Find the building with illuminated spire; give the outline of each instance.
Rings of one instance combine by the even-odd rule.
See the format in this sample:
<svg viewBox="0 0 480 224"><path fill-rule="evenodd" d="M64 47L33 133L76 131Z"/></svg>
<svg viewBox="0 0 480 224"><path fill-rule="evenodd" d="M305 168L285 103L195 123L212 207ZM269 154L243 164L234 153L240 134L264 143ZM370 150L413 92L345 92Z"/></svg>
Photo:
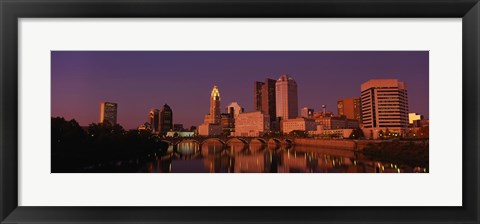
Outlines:
<svg viewBox="0 0 480 224"><path fill-rule="evenodd" d="M198 134L204 136L219 135L222 133L221 120L221 112L220 101L221 103L220 93L217 85L214 85L214 86L211 92L210 101L210 113L205 116L204 123L200 125L199 126L198 130Z"/></svg>
<svg viewBox="0 0 480 224"><path fill-rule="evenodd" d="M212 90L210 98L210 123L215 124L219 124L221 120L220 98L220 93L217 85L214 85L214 87Z"/></svg>

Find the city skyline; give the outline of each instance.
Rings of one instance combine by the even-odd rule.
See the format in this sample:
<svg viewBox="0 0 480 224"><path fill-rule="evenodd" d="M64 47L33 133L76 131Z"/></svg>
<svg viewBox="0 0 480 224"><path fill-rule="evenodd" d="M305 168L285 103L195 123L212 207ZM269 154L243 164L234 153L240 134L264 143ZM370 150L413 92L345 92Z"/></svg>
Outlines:
<svg viewBox="0 0 480 224"><path fill-rule="evenodd" d="M409 99L409 111L421 114L428 118L428 51L406 52L278 52L116 52L63 52L53 51L52 56L52 116L58 116L76 120L83 126L98 122L98 103L106 101L118 103L117 123L128 129L133 129L146 122L145 115L151 109L158 108L162 105L169 104L175 116L173 123L180 123L185 127L198 126L209 111L208 95L213 85L217 85L222 93L222 111L231 102L236 102L248 112L255 111L254 105L253 84L256 80L276 79L285 74L292 76L298 83L298 103L297 114L302 107L312 108L319 112L322 104L327 105L327 111L337 114L337 100L341 98L360 97L360 85L370 79L399 79L408 83Z"/></svg>

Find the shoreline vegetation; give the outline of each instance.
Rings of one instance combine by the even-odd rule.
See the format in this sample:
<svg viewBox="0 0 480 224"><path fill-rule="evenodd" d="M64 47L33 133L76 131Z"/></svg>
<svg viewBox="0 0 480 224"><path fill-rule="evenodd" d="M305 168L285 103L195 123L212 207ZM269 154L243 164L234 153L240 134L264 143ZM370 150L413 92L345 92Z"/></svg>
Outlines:
<svg viewBox="0 0 480 224"><path fill-rule="evenodd" d="M375 160L397 164L402 164L407 165L413 167L429 167L429 145L428 141L415 142L411 141L391 141L389 142L382 142L374 144L370 143L361 151L366 157L372 160Z"/></svg>
<svg viewBox="0 0 480 224"><path fill-rule="evenodd" d="M80 172L84 168L92 165L115 161L130 160L142 161L149 160L151 156L162 156L166 151L169 145L162 138L147 131L131 130L126 131L120 125L96 124L91 124L85 129L81 127L75 120L68 121L63 118L58 117L54 118L52 116L51 123L52 129L51 172L57 173ZM413 167L428 167L429 161L429 147L428 140L386 140L318 139L304 138L298 136L294 141L294 145L302 145L316 147L323 147L342 150L354 151L363 155L372 160L391 163L407 165Z"/></svg>

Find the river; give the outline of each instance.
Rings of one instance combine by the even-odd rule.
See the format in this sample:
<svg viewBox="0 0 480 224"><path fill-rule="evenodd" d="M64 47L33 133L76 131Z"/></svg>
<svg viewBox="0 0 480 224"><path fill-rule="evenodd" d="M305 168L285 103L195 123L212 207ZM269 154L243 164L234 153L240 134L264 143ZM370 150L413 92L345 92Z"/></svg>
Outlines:
<svg viewBox="0 0 480 224"><path fill-rule="evenodd" d="M170 145L169 148L160 153L149 154L144 157L122 161L114 161L90 166L84 169L85 172L150 173L397 173L428 172L427 168L405 166L401 164L395 164L378 161L371 161L361 153L348 150L343 150L297 145L267 145L252 142L248 145L241 142L233 142L224 148L220 142L212 142L201 144L194 142L182 142L175 146Z"/></svg>

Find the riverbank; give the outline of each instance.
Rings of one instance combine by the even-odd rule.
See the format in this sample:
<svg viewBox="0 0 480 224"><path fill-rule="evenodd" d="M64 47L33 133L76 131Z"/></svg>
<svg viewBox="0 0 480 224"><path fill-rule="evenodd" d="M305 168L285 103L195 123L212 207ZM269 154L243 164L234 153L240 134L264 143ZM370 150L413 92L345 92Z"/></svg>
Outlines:
<svg viewBox="0 0 480 224"><path fill-rule="evenodd" d="M358 143L353 140L344 139L340 140L320 139L294 139L294 144L297 145L310 146L323 147L333 149L354 150L360 150L357 148L357 144Z"/></svg>
<svg viewBox="0 0 480 224"><path fill-rule="evenodd" d="M415 145L424 145L426 141L406 141L384 140L362 140L340 139L303 139L294 139L294 144L297 145L309 146L322 147L333 149L338 149L356 151L362 151L367 148L371 148L372 145L380 145L384 143L388 143L397 142L400 144L409 144L411 143Z"/></svg>
<svg viewBox="0 0 480 224"><path fill-rule="evenodd" d="M407 165L413 167L428 167L429 163L429 145L428 141L410 141L376 140L354 140L344 139L340 140L308 139L295 139L294 141L295 145L316 147L320 148L335 149L348 151L352 152L356 151L360 152L371 160Z"/></svg>

